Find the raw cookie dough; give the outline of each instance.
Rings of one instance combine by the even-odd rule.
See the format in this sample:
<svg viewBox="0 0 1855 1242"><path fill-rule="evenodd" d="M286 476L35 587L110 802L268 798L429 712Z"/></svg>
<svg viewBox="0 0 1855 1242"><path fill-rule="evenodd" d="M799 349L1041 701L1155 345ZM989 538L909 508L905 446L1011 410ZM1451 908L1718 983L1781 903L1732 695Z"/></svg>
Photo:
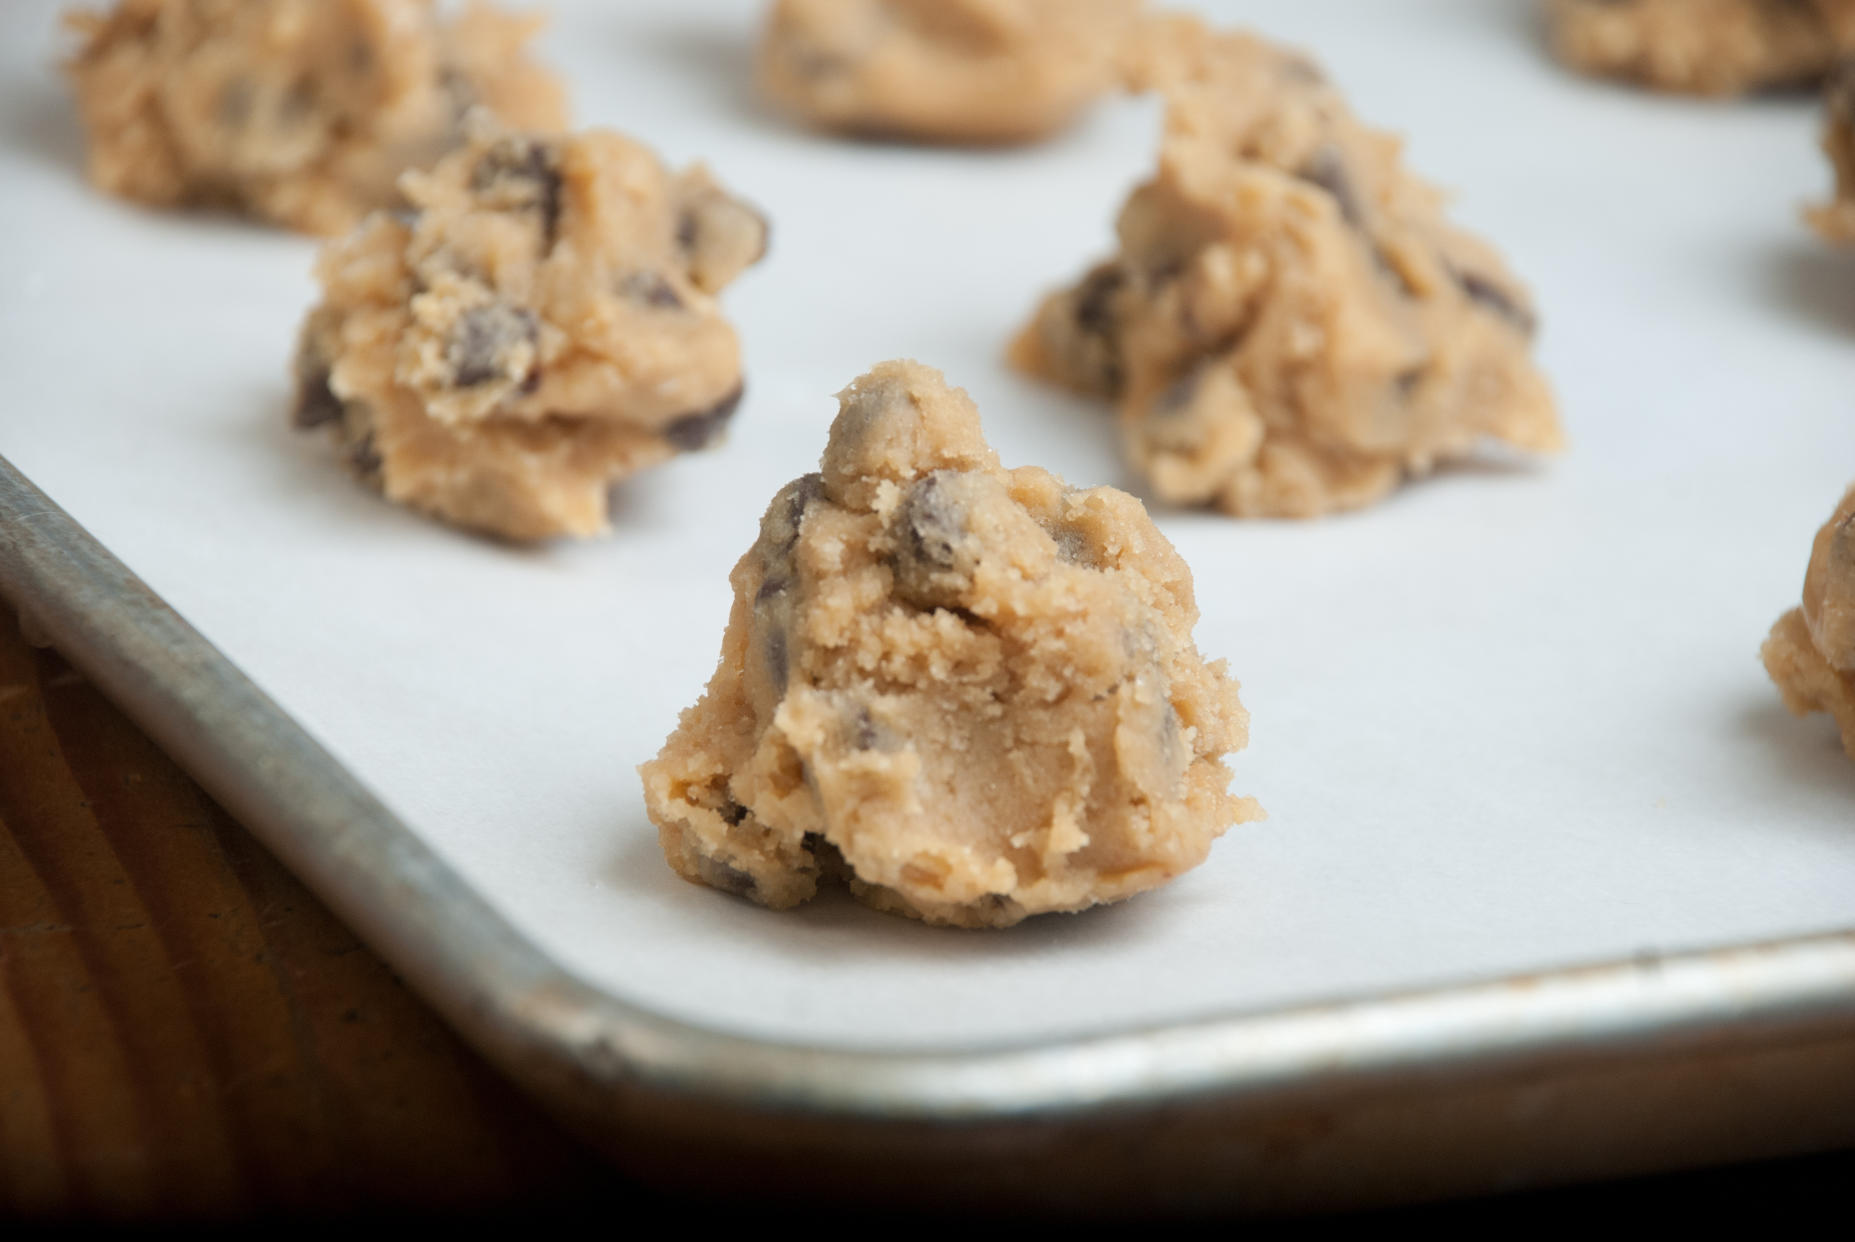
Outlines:
<svg viewBox="0 0 1855 1242"><path fill-rule="evenodd" d="M953 143L1001 143L1034 140L1061 128L1117 82L1117 52L1137 19L1143 0L779 0L772 9L759 52L759 75L766 94L799 117L823 129Z"/></svg>
<svg viewBox="0 0 1855 1242"><path fill-rule="evenodd" d="M1824 94L1826 119L1821 145L1833 164L1836 180L1835 196L1831 202L1811 209L1808 215L1811 224L1824 238L1838 242L1855 241L1855 61L1831 75Z"/></svg>
<svg viewBox="0 0 1855 1242"><path fill-rule="evenodd" d="M399 173L430 162L462 140L461 119L473 104L486 107L512 126L554 131L566 125L565 99L556 79L528 59L523 49L541 21L474 4L455 22L441 24L431 0L122 0L108 14L76 13L68 19L84 42L68 66L89 136L89 177L107 192L159 206L223 206L315 234L336 234L352 228L367 211L392 203Z"/></svg>
<svg viewBox="0 0 1855 1242"><path fill-rule="evenodd" d="M609 487L616 480L719 437L743 392L738 341L714 296L765 251L766 221L727 193L699 166L672 175L649 149L615 133L592 131L566 138L504 132L479 113L466 147L401 181L407 208L370 217L355 233L326 247L317 266L325 297L303 326L296 363L298 427L331 426L355 472L391 499L461 526L516 539L597 534L607 526Z"/></svg>
<svg viewBox="0 0 1855 1242"><path fill-rule="evenodd" d="M952 926L1005 926L1042 911L1075 911L1151 889L1198 864L1229 825L1261 817L1253 801L1229 796L1223 755L1246 745L1248 720L1222 662L1204 663L1191 640L1197 615L1190 571L1133 498L1109 488L1073 489L1040 468L1001 469L968 395L918 363L884 363L845 390L819 472L793 481L772 500L756 544L732 572L735 601L716 674L657 758L641 768L648 808L671 866L684 877L782 909L812 898L821 882L842 882L872 907Z"/></svg>
<svg viewBox="0 0 1855 1242"><path fill-rule="evenodd" d="M1763 648L1763 662L1791 711L1799 715L1827 711L1839 725L1846 752L1855 760L1855 488L1850 489L1838 510L1817 536L1805 582L1802 606L1780 618Z"/></svg>
<svg viewBox="0 0 1855 1242"><path fill-rule="evenodd" d="M1855 0L1549 0L1551 43L1560 60L1586 73L1635 81L1660 90L1710 95L1732 95L1761 89L1804 85L1819 79L1843 57L1855 51Z"/></svg>
<svg viewBox="0 0 1855 1242"><path fill-rule="evenodd" d="M1031 374L1120 403L1125 451L1159 499L1214 506L1234 515L1309 517L1362 506L1385 496L1400 480L1496 439L1530 451L1556 450L1562 440L1551 394L1529 354L1536 319L1528 295L1490 247L1445 222L1438 192L1402 168L1398 140L1362 126L1310 61L1243 34L1209 32L1191 20L1153 25L1135 82L1165 92L1168 107L1158 173L1129 198L1119 219L1120 252L1044 302L1012 347L1013 362Z"/></svg>

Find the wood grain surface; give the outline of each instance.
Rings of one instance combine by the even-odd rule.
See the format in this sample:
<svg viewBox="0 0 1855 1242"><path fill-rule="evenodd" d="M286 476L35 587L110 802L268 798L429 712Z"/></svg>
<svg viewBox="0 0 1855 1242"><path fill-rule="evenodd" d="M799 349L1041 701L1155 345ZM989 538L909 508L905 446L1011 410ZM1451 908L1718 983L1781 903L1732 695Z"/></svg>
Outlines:
<svg viewBox="0 0 1855 1242"><path fill-rule="evenodd" d="M696 1203L670 1201L605 1167L479 1060L311 895L56 653L28 645L12 612L0 604L0 1235L18 1219L158 1221L458 1213L578 1226L589 1211L614 1224L650 1210L699 1211L706 1222L764 1225L765 1204L729 1201L718 1186ZM1723 1221L1784 1203L1783 1217L1845 1208L1855 1154L1841 1154L1386 1214L1375 1224L1577 1222L1621 1211L1651 1213L1660 1226ZM814 1225L887 1226L893 1213L818 1202L786 1205ZM930 1187L909 1208L931 1210Z"/></svg>
<svg viewBox="0 0 1855 1242"><path fill-rule="evenodd" d="M55 653L27 645L11 612L0 607L0 1216L24 1217L223 1217L382 1207L452 1210L546 1194L594 1176L591 1160L473 1055L265 851Z"/></svg>

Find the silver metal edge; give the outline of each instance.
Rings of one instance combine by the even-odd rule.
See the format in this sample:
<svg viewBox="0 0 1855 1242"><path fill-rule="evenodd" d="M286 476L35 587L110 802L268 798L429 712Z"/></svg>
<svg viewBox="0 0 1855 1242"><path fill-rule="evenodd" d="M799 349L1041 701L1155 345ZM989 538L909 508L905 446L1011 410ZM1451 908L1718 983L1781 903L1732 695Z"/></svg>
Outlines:
<svg viewBox="0 0 1855 1242"><path fill-rule="evenodd" d="M266 844L477 1047L566 1112L623 1118L619 1097L638 1092L734 1112L941 1125L1120 1114L1168 1105L1343 1090L1377 1082L1431 1082L1554 1064L1670 1056L1684 1048L1767 1047L1855 1035L1855 931L1667 957L1647 957L1519 977L1038 1044L945 1051L860 1051L787 1045L736 1036L667 1018L572 978L491 908L260 690L89 534L0 456L0 593Z"/></svg>

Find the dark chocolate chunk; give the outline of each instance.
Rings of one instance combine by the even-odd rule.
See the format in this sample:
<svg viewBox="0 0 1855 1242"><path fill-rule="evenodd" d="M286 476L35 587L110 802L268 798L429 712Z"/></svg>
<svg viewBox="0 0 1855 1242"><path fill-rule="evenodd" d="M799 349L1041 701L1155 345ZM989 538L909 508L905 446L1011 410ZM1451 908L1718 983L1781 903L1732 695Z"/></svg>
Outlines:
<svg viewBox="0 0 1855 1242"><path fill-rule="evenodd" d="M853 748L860 751L887 750L894 748L897 740L893 732L876 719L867 706L858 705L848 722L848 739Z"/></svg>
<svg viewBox="0 0 1855 1242"><path fill-rule="evenodd" d="M965 509L953 493L950 472L934 472L913 484L891 522L894 547L889 560L898 597L919 607L957 609L962 592L961 579L969 578L971 567L962 554L967 535Z"/></svg>
<svg viewBox="0 0 1855 1242"><path fill-rule="evenodd" d="M677 218L676 239L683 252L693 253L700 247L709 214L718 211L726 211L749 217L758 227L758 247L748 266L753 265L765 257L770 243L771 224L764 213L743 200L720 194L706 196L683 208Z"/></svg>
<svg viewBox="0 0 1855 1242"><path fill-rule="evenodd" d="M730 799L726 804L721 812L722 819L731 826L737 825L744 821L748 814L748 809L743 805Z"/></svg>
<svg viewBox="0 0 1855 1242"><path fill-rule="evenodd" d="M789 483L775 496L762 520L761 543L763 556L772 560L782 560L788 556L799 539L803 517L811 505L824 495L823 474L812 472Z"/></svg>
<svg viewBox="0 0 1855 1242"><path fill-rule="evenodd" d="M1195 366L1171 381L1152 402L1147 413L1149 417L1163 417L1176 414L1187 409L1195 398L1202 382L1204 367Z"/></svg>
<svg viewBox="0 0 1855 1242"><path fill-rule="evenodd" d="M788 641L784 628L768 625L764 631L766 669L773 684L782 689L788 684L790 674Z"/></svg>
<svg viewBox="0 0 1855 1242"><path fill-rule="evenodd" d="M1124 383L1124 370L1121 357L1116 299L1128 282L1128 274L1116 265L1106 264L1089 271L1075 292L1072 307L1073 318L1085 350L1085 357L1077 359L1077 365L1095 373L1088 378L1107 395L1119 395Z"/></svg>
<svg viewBox="0 0 1855 1242"><path fill-rule="evenodd" d="M1469 271L1454 271L1454 276L1459 286L1467 297L1500 317L1524 334L1530 336L1536 331L1537 321L1533 311L1511 291L1485 276Z"/></svg>
<svg viewBox="0 0 1855 1242"><path fill-rule="evenodd" d="M297 396L292 422L298 429L309 429L340 421L344 417L345 405L333 391L331 385L332 373L327 364L316 360L299 361Z"/></svg>
<svg viewBox="0 0 1855 1242"><path fill-rule="evenodd" d="M735 896L752 897L756 887L754 878L746 872L713 858L702 857L697 860L698 874L704 884Z"/></svg>
<svg viewBox="0 0 1855 1242"><path fill-rule="evenodd" d="M1066 563L1094 567L1099 566L1099 558L1092 541L1080 530L1066 524L1046 528L1056 545L1059 557Z"/></svg>
<svg viewBox="0 0 1855 1242"><path fill-rule="evenodd" d="M634 271L619 278L618 289L620 295L633 302L656 309L683 309L685 304L681 296L670 282L660 273L647 271Z"/></svg>
<svg viewBox="0 0 1855 1242"><path fill-rule="evenodd" d="M717 439L733 416L743 397L744 387L738 384L732 391L706 409L677 418L666 426L662 434L667 441L680 450L693 451L705 448Z"/></svg>
<svg viewBox="0 0 1855 1242"><path fill-rule="evenodd" d="M776 688L784 689L790 674L789 628L792 624L794 603L789 592L800 576L793 555L807 508L823 494L822 476L814 472L792 481L775 496L763 518L757 548L762 566L762 581L754 600L754 631L761 648L761 661L767 675Z"/></svg>
<svg viewBox="0 0 1855 1242"><path fill-rule="evenodd" d="M1086 333L1110 339L1117 331L1118 321L1114 313L1113 300L1126 283L1126 273L1117 267L1105 266L1091 271L1085 278L1077 294L1074 313L1077 327Z"/></svg>
<svg viewBox="0 0 1855 1242"><path fill-rule="evenodd" d="M446 344L446 362L450 369L452 382L457 387L472 387L502 379L528 380L533 368L517 377L513 370L512 354L523 345L533 346L538 342L539 320L533 311L499 302L466 310L454 326Z"/></svg>
<svg viewBox="0 0 1855 1242"><path fill-rule="evenodd" d="M1330 145L1318 149L1299 174L1301 178L1327 192L1335 201L1344 220L1353 228L1363 230L1366 220L1364 204L1356 184L1338 148Z"/></svg>
<svg viewBox="0 0 1855 1242"><path fill-rule="evenodd" d="M911 489L901 508L899 516L902 538L901 554L919 565L935 570L951 569L955 563L955 542L965 533L961 515L946 496L941 479L937 472L921 480Z"/></svg>
<svg viewBox="0 0 1855 1242"><path fill-rule="evenodd" d="M350 469L363 480L371 482L377 481L383 467L383 460L378 452L373 434L369 430L346 448L346 456Z"/></svg>
<svg viewBox="0 0 1855 1242"><path fill-rule="evenodd" d="M497 140L479 160L472 174L471 189L495 205L536 211L541 219L545 244L551 246L556 236L563 203L564 184L557 166L557 153L547 144L519 136L510 136Z"/></svg>
<svg viewBox="0 0 1855 1242"><path fill-rule="evenodd" d="M1324 85L1327 80L1323 71L1316 63L1302 56L1291 56L1281 61L1281 69L1284 77L1291 82L1306 86Z"/></svg>

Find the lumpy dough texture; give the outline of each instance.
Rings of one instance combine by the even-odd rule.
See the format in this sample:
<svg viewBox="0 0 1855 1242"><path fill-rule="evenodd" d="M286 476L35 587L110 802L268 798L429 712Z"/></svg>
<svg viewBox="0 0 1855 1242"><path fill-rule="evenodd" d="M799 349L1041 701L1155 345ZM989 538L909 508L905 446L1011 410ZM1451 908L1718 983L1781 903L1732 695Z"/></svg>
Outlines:
<svg viewBox="0 0 1855 1242"><path fill-rule="evenodd" d="M69 67L89 137L89 172L94 184L111 193L161 206L201 205L231 208L307 232L332 235L352 228L368 211L391 203L399 173L430 162L460 141L466 110L481 105L516 127L553 130L566 126L564 95L556 80L523 52L539 21L475 4L452 23L440 22L431 0L121 0L108 14L78 13L69 19L83 40Z"/></svg>
<svg viewBox="0 0 1855 1242"><path fill-rule="evenodd" d="M825 129L927 141L993 143L1034 140L1064 126L1117 81L1118 52L1140 11L1142 0L778 0L771 12L759 54L761 83L769 96L805 121Z"/></svg>
<svg viewBox="0 0 1855 1242"><path fill-rule="evenodd" d="M656 759L641 768L648 808L671 866L684 877L782 909L812 898L821 882L841 881L870 906L947 925L1005 926L1042 911L1074 911L1150 889L1197 865L1230 824L1260 816L1253 802L1229 796L1223 755L1247 744L1247 716L1221 662L1205 664L1191 640L1197 615L1189 570L1132 497L1108 488L1073 490L1040 468L1001 469L967 395L917 363L884 363L844 391L820 472L794 481L773 498L757 542L732 572L735 600L717 673Z"/></svg>
<svg viewBox="0 0 1855 1242"><path fill-rule="evenodd" d="M1855 0L1550 0L1549 17L1554 51L1564 62L1586 73L1630 80L1664 91L1714 95L1727 95L1814 82L1855 49Z"/></svg>
<svg viewBox="0 0 1855 1242"><path fill-rule="evenodd" d="M1810 222L1823 237L1836 242L1855 242L1855 62L1850 62L1831 75L1824 96L1825 119L1822 145L1832 164L1835 175L1835 195L1831 202L1814 208L1808 213Z"/></svg>
<svg viewBox="0 0 1855 1242"><path fill-rule="evenodd" d="M1536 318L1527 294L1490 247L1445 222L1437 192L1402 168L1398 140L1362 126L1310 61L1243 34L1208 32L1193 21L1159 21L1149 30L1135 83L1165 93L1167 114L1157 176L1134 191L1119 216L1120 252L1044 302L1011 349L1015 363L1035 375L1120 403L1126 453L1158 497L1172 503L1215 506L1233 515L1307 517L1364 505L1387 494L1404 477L1470 452L1489 437L1528 450L1555 450L1562 440L1551 394L1529 353Z"/></svg>
<svg viewBox="0 0 1855 1242"><path fill-rule="evenodd" d="M1838 724L1847 754L1855 759L1855 491L1853 487L1816 539L1806 578L1802 606L1779 619L1762 651L1766 668L1780 689L1789 708L1798 715L1827 711Z"/></svg>
<svg viewBox="0 0 1855 1242"><path fill-rule="evenodd" d="M463 526L518 540L604 531L611 483L683 450L701 448L721 434L743 391L738 341L715 300L718 291L764 252L767 225L757 212L723 190L700 165L672 175L646 147L611 132L545 138L505 131L479 116L466 147L402 181L407 207L371 216L354 234L326 246L318 266L325 298L306 320L296 357L298 427L331 426L353 470L392 500Z"/></svg>

